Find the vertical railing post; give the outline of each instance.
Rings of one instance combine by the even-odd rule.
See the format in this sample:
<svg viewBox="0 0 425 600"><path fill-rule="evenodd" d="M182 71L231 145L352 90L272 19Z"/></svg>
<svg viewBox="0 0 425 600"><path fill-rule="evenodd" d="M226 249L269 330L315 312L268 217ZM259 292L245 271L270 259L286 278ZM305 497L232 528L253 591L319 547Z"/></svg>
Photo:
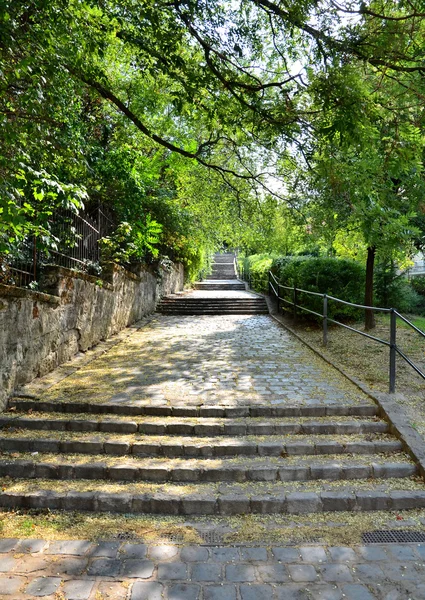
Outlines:
<svg viewBox="0 0 425 600"><path fill-rule="evenodd" d="M268 272L268 293L270 297L271 295L271 275L269 270Z"/></svg>
<svg viewBox="0 0 425 600"><path fill-rule="evenodd" d="M323 297L323 346L325 347L327 346L328 338L328 298L326 294L324 294Z"/></svg>
<svg viewBox="0 0 425 600"><path fill-rule="evenodd" d="M294 284L293 295L293 318L295 322L297 318L297 289Z"/></svg>
<svg viewBox="0 0 425 600"><path fill-rule="evenodd" d="M395 393L396 371L396 322L397 318L395 310L391 308L390 317L390 345L389 368L389 393Z"/></svg>
<svg viewBox="0 0 425 600"><path fill-rule="evenodd" d="M279 315L280 309L280 285L278 282L277 287L277 311Z"/></svg>

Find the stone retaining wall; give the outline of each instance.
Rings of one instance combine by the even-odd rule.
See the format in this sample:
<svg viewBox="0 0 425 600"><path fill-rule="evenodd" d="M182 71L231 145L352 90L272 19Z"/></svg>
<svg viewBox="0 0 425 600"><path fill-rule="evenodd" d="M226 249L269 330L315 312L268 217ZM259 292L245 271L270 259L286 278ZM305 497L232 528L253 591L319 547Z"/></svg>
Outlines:
<svg viewBox="0 0 425 600"><path fill-rule="evenodd" d="M85 351L153 311L161 296L183 289L184 274L182 265L175 265L169 270L140 266L134 274L116 265L111 265L102 279L56 266L46 267L40 286L43 292L34 291L0 284L0 409L4 408L8 398L13 390L39 376L44 375L69 359L80 351Z"/></svg>

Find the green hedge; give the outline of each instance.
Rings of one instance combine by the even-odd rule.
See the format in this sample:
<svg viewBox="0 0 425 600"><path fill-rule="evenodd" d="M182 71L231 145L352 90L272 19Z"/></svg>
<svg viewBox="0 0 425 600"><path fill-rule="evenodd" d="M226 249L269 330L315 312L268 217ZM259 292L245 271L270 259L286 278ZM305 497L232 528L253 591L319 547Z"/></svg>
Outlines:
<svg viewBox="0 0 425 600"><path fill-rule="evenodd" d="M244 258L239 261L244 271L245 277L249 279L252 289L261 292L267 292L268 285L267 285L269 269L271 270L273 262L273 256L268 254L257 254L255 255L251 255Z"/></svg>
<svg viewBox="0 0 425 600"><path fill-rule="evenodd" d="M425 275L418 275L411 278L410 283L414 290L419 294L424 297L425 297Z"/></svg>
<svg viewBox="0 0 425 600"><path fill-rule="evenodd" d="M272 270L281 284L313 292L330 295L345 301L358 304L362 304L364 300L365 270L359 263L345 259L299 256L290 258L286 257L277 259L272 266ZM361 310L328 300L328 313L330 317L337 319L354 319L361 318ZM298 297L299 303L309 309L321 313L323 312L323 299L299 292ZM287 291L291 300L291 293Z"/></svg>
<svg viewBox="0 0 425 600"><path fill-rule="evenodd" d="M309 291L327 294L352 303L363 304L364 298L365 270L360 264L346 259L328 258L309 256L291 256L277 257L263 254L250 256L244 259L244 270L251 273L253 282L262 281L261 285L253 285L254 289L265 292L267 288L267 273L270 269L282 285L299 288ZM329 316L336 319L354 319L361 318L363 311L329 300L328 305ZM298 297L298 302L307 308L319 313L323 312L323 299L299 292ZM281 289L281 295L292 302L292 292ZM290 311L290 306L286 305Z"/></svg>

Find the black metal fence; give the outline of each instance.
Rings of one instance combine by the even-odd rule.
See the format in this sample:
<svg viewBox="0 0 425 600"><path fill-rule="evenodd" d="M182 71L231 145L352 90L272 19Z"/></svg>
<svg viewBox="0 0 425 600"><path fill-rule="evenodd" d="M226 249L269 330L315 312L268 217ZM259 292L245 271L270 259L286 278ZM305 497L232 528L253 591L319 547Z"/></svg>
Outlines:
<svg viewBox="0 0 425 600"><path fill-rule="evenodd" d="M43 264L54 264L65 267L80 270L87 270L90 264L94 265L100 261L100 255L99 240L110 233L113 226L113 221L102 208L97 208L94 212L77 214L71 211L65 210L56 212L49 223L50 234L55 241L51 246L48 251L40 249L40 241L36 236L28 237L15 248L13 254L0 256L0 282L20 287L31 287L32 283L37 281Z"/></svg>

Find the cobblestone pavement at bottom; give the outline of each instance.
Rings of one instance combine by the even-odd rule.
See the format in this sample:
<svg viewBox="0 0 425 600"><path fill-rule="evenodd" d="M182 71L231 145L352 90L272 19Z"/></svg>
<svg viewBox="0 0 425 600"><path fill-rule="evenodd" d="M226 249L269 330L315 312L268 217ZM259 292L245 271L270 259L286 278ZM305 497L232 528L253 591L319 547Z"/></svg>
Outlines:
<svg viewBox="0 0 425 600"><path fill-rule="evenodd" d="M117 542L57 541L1 539L0 544L0 599L27 600L31 598L43 598L47 600L314 600L408 600L425 599L425 544L389 544L348 547L328 547L313 545L300 547L147 545L140 543Z"/></svg>

